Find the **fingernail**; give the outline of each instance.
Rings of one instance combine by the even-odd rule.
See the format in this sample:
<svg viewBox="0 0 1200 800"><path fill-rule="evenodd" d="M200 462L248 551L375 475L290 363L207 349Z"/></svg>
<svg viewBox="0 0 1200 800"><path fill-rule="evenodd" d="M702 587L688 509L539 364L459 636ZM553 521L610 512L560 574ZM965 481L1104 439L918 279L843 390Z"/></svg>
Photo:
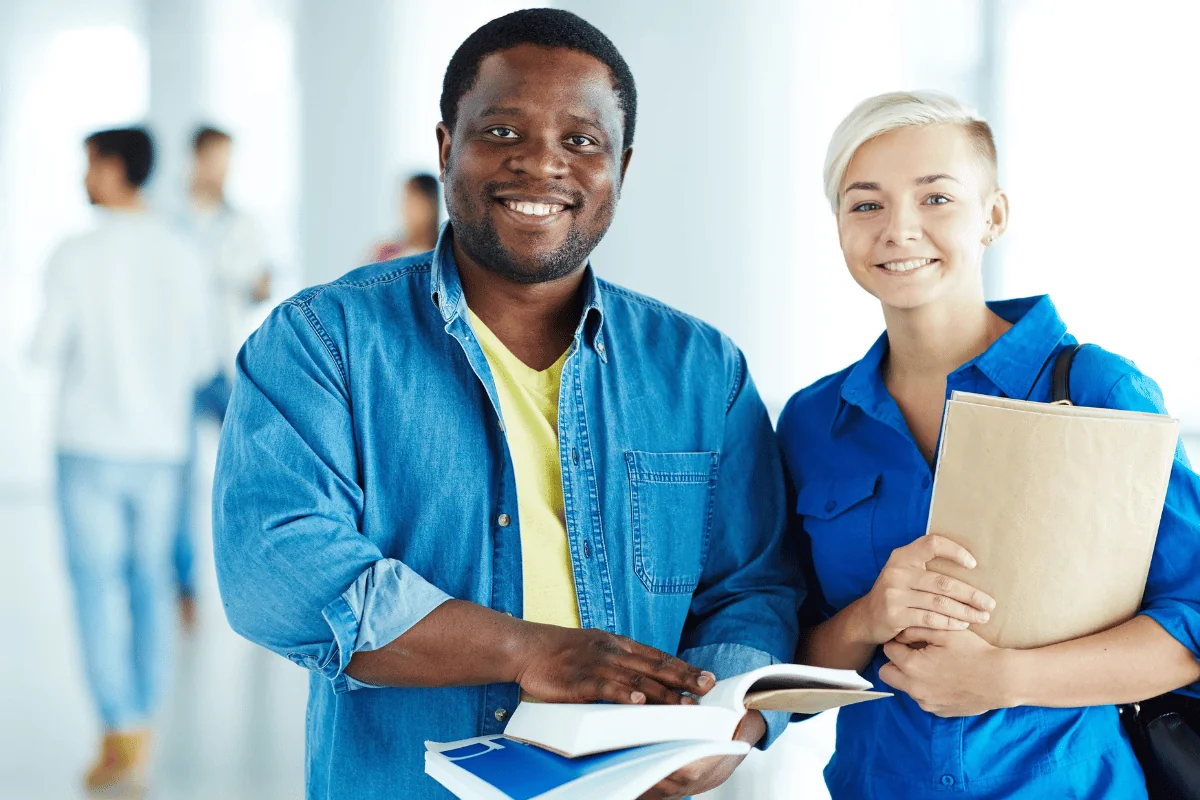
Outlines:
<svg viewBox="0 0 1200 800"><path fill-rule="evenodd" d="M996 605L996 601L988 596L983 602L984 607L989 611L995 609Z"/></svg>
<svg viewBox="0 0 1200 800"><path fill-rule="evenodd" d="M639 691L635 691L630 694L630 699L633 703L638 704L645 702L645 695Z"/></svg>
<svg viewBox="0 0 1200 800"><path fill-rule="evenodd" d="M977 615L980 622L986 623L990 618L990 614L986 612L982 612Z"/></svg>
<svg viewBox="0 0 1200 800"><path fill-rule="evenodd" d="M977 566L977 562L974 557L968 556L967 559L967 568L974 568Z"/></svg>
<svg viewBox="0 0 1200 800"><path fill-rule="evenodd" d="M955 626L960 629L965 629L969 627L969 623L965 621L957 620L955 622Z"/></svg>
<svg viewBox="0 0 1200 800"><path fill-rule="evenodd" d="M696 705L698 701L694 698L688 695L684 695L681 700L681 704L686 705Z"/></svg>
<svg viewBox="0 0 1200 800"><path fill-rule="evenodd" d="M703 671L700 675L697 682L702 687L706 688L712 686L716 682L715 675L707 671Z"/></svg>

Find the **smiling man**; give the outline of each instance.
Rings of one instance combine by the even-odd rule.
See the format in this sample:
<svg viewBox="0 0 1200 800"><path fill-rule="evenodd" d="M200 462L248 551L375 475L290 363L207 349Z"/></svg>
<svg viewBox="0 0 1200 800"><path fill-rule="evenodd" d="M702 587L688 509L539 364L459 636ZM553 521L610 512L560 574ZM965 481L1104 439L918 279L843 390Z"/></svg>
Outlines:
<svg viewBox="0 0 1200 800"><path fill-rule="evenodd" d="M637 92L625 61L602 33L572 13L544 9L518 12L485 24L461 45L446 70L437 137L450 221L433 252L356 270L333 284L308 289L280 306L242 350L213 493L217 566L228 617L237 631L311 670L307 741L309 798L441 798L447 793L423 775L423 743L499 733L521 697L553 702L681 703L719 678L792 657L796 638L797 577L782 549L783 483L772 428L739 350L716 330L659 303L596 278L588 257L611 224L632 151ZM698 762L664 781L648 797L682 797L724 782L740 759ZM787 718L750 712L736 736L765 747Z"/></svg>

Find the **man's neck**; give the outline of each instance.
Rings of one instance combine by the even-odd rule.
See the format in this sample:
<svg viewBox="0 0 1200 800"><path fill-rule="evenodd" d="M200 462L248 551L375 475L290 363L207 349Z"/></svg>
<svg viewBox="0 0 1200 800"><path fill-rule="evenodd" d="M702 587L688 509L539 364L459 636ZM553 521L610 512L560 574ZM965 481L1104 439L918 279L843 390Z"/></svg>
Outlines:
<svg viewBox="0 0 1200 800"><path fill-rule="evenodd" d="M202 213L206 213L215 211L221 207L225 201L223 191L210 189L206 187L201 187L193 186L190 192L190 196L193 209Z"/></svg>
<svg viewBox="0 0 1200 800"><path fill-rule="evenodd" d="M147 206L140 192L135 191L108 200L99 204L105 209L109 211L127 213L139 213L147 210Z"/></svg>
<svg viewBox="0 0 1200 800"><path fill-rule="evenodd" d="M508 280L481 266L463 252L455 242L454 250L463 289L469 307L510 351L527 366L540 371L551 367L569 347L579 321L583 303L582 288L585 271L583 267L560 279L538 284L521 284Z"/></svg>

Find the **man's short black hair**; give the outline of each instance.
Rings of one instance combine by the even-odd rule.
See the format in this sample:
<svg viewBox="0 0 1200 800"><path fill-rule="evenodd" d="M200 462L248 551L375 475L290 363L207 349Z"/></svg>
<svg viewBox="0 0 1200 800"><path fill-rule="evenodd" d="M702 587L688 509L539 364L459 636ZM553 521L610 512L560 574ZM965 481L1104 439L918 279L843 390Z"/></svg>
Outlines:
<svg viewBox="0 0 1200 800"><path fill-rule="evenodd" d="M524 44L553 48L564 48L588 54L606 65L612 74L619 106L623 113L623 150L632 145L635 127L637 99L634 79L626 62L610 39L594 26L575 14L564 10L541 8L517 11L490 21L471 34L454 53L445 72L440 105L443 122L453 130L456 121L459 101L472 87L478 75L481 63L488 55Z"/></svg>
<svg viewBox="0 0 1200 800"><path fill-rule="evenodd" d="M206 125L197 128L192 137L192 143L193 153L197 153L205 146L211 142L217 142L221 141L226 142L232 141L232 137L228 132L211 126Z"/></svg>
<svg viewBox="0 0 1200 800"><path fill-rule="evenodd" d="M135 188L140 188L145 184L153 168L154 162L154 148L152 139L148 130L142 127L133 127L98 131L85 138L85 144L94 147L100 156L120 158L124 166L128 183Z"/></svg>

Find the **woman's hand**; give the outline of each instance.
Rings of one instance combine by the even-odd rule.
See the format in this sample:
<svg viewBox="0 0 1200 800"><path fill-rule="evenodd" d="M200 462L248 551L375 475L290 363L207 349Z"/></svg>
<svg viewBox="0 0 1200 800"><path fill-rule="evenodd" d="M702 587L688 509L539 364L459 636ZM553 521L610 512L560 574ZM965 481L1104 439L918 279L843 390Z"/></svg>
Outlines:
<svg viewBox="0 0 1200 800"><path fill-rule="evenodd" d="M995 600L981 591L958 580L926 569L926 564L936 558L949 559L970 570L976 566L975 559L966 549L942 536L928 535L893 551L869 593L857 603L859 620L858 629L859 637L865 644L878 645L889 642L907 628L922 628L946 631L965 630L969 624L986 622L995 606Z"/></svg>
<svg viewBox="0 0 1200 800"><path fill-rule="evenodd" d="M891 662L880 667L879 676L882 681L913 698L923 710L941 717L972 716L1015 705L1012 675L1008 655L1014 651L994 647L970 630L909 629L884 646L884 653Z"/></svg>

